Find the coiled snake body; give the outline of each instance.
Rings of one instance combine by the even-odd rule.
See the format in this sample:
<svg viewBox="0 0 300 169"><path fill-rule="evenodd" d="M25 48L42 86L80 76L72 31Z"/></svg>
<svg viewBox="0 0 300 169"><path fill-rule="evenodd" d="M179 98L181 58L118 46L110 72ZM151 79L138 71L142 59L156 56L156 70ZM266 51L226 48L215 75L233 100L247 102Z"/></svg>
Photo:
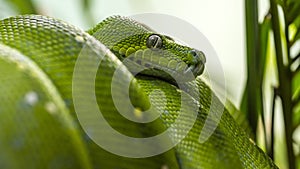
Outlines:
<svg viewBox="0 0 300 169"><path fill-rule="evenodd" d="M62 21L44 16L26 15L0 20L0 160L0 168L73 168L103 168L107 169L158 168L182 168L187 169L206 168L276 168L275 164L250 140L248 136L225 109L215 131L204 143L199 143L199 136L210 109L211 100L214 95L210 88L198 76L204 71L205 57L201 51L177 44L169 37L154 32L144 25L125 17L111 17L103 21L87 33ZM109 152L101 148L89 137L98 132L106 133L103 131L83 131L76 116L74 104L74 97L80 98L83 109L87 111L91 110L89 88L91 83L85 80L92 76L88 66L81 70L82 74L73 74L79 55L84 58L84 65L99 66L96 75L94 89L97 103L104 117L113 129L127 136L137 138L152 137L169 129L178 117L182 104L180 96L184 95L198 103L198 109L193 113L188 106L184 106L182 118L178 121L178 129L169 133L170 140L183 139L169 151L151 157L137 158L123 157ZM134 117L142 119L149 116L144 113L153 103L159 113L155 121L148 123L136 123L127 119L120 115L112 99L111 83L115 70L128 58L138 65L147 68L138 74L130 83L130 99L135 108L131 111ZM179 89L174 80L178 77L183 77L187 71L196 76L194 90L199 92L199 98L185 90ZM111 145L120 145L116 148L129 152L137 151L120 143L119 139L108 139ZM96 53L100 50L105 52L105 56L95 58L82 50L87 47ZM133 68L123 69L121 77L125 79L132 76ZM78 81L76 90L81 91L80 95L74 95L74 76ZM163 98L160 92L154 92L160 89L164 94ZM86 115L91 119L98 119L90 115ZM95 64L100 59L102 60L100 65ZM117 93L117 97L122 97L122 93ZM191 122L191 130L186 131ZM195 121L192 120L192 115L196 115ZM222 103L218 102L221 107Z"/></svg>

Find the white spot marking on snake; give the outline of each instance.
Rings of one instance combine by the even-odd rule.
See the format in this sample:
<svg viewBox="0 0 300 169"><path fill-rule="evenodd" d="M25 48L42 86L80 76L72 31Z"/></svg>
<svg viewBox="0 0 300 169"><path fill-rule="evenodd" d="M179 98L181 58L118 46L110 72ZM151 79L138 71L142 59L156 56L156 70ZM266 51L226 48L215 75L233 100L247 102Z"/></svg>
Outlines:
<svg viewBox="0 0 300 169"><path fill-rule="evenodd" d="M162 169L168 169L170 168L166 165L162 165L161 168Z"/></svg>
<svg viewBox="0 0 300 169"><path fill-rule="evenodd" d="M168 110L164 110L164 114L169 114L169 111Z"/></svg>
<svg viewBox="0 0 300 169"><path fill-rule="evenodd" d="M77 42L83 43L84 41L84 37L80 36L76 36L75 39Z"/></svg>
<svg viewBox="0 0 300 169"><path fill-rule="evenodd" d="M174 126L171 128L169 128L171 133L173 137L177 138L179 135L178 136L178 131L175 125L175 128Z"/></svg>
<svg viewBox="0 0 300 169"><path fill-rule="evenodd" d="M17 64L17 65L20 70L24 70L26 67L22 64Z"/></svg>
<svg viewBox="0 0 300 169"><path fill-rule="evenodd" d="M38 94L36 92L32 91L31 91L27 93L26 93L25 97L25 101L30 105L32 106L38 102Z"/></svg>
<svg viewBox="0 0 300 169"><path fill-rule="evenodd" d="M139 108L135 108L134 110L134 114L136 118L141 119L143 118L143 113L141 109Z"/></svg>
<svg viewBox="0 0 300 169"><path fill-rule="evenodd" d="M52 102L47 102L45 105L45 109L51 114L56 114L57 113L57 109L56 105Z"/></svg>

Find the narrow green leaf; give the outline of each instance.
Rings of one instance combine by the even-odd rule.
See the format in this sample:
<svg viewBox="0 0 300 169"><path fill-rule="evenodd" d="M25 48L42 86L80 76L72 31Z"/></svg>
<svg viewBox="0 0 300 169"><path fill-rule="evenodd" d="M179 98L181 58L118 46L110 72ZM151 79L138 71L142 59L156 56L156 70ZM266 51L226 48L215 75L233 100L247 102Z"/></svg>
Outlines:
<svg viewBox="0 0 300 169"><path fill-rule="evenodd" d="M253 132L255 133L257 126L258 115L257 94L258 85L257 80L257 61L259 58L258 53L259 55L258 48L259 35L258 18L258 9L257 0L245 0L246 22L246 27L247 61L247 78L248 76L245 92L247 92L248 93L243 95L248 98L243 98L242 107L246 107L245 112L247 115L248 120ZM243 105L243 104L247 104L248 105Z"/></svg>
<svg viewBox="0 0 300 169"><path fill-rule="evenodd" d="M85 10L89 10L90 9L91 1L92 0L82 0L82 5Z"/></svg>
<svg viewBox="0 0 300 169"><path fill-rule="evenodd" d="M295 42L300 39L300 31L297 31L296 35L295 36L293 41Z"/></svg>
<svg viewBox="0 0 300 169"><path fill-rule="evenodd" d="M300 35L299 36L300 32L300 15L289 25L289 29L292 35L290 38L289 46L293 46L296 42L298 39L299 41Z"/></svg>
<svg viewBox="0 0 300 169"><path fill-rule="evenodd" d="M269 34L271 27L271 16L269 15L267 15L262 23L259 25L260 41L259 49L260 55L257 65L260 65L258 66L259 72L259 83L262 85L264 77L266 65L266 61L268 48Z"/></svg>
<svg viewBox="0 0 300 169"><path fill-rule="evenodd" d="M294 106L293 123L293 129L296 129L300 124L300 103L299 105L300 101L300 74L299 72L295 74L292 80L292 88L293 100Z"/></svg>
<svg viewBox="0 0 300 169"><path fill-rule="evenodd" d="M299 16L300 6L300 1L296 0L290 0L287 4L286 13L287 17L287 21L288 25L292 23L293 23L294 20Z"/></svg>
<svg viewBox="0 0 300 169"><path fill-rule="evenodd" d="M87 24L91 26L94 25L95 25L95 23L93 15L91 11L91 8L92 0L81 0L82 8L84 16L85 19Z"/></svg>
<svg viewBox="0 0 300 169"><path fill-rule="evenodd" d="M300 27L300 13L296 19L295 19L293 23L296 28L299 29Z"/></svg>

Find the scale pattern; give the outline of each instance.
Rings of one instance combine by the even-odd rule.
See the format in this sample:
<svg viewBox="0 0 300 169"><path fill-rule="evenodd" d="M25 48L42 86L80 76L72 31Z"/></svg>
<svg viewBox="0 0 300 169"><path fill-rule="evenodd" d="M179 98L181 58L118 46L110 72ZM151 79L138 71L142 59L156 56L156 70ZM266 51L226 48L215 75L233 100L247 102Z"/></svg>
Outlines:
<svg viewBox="0 0 300 169"><path fill-rule="evenodd" d="M121 30L119 25L115 25L110 29L101 29L104 25L109 24L108 20L120 20L130 32L140 31L147 34L151 32L149 28L123 17L113 17L101 23L92 30L100 32L104 42L99 38L99 34L94 37L85 32L62 21L44 16L27 15L10 18L0 21L0 101L0 168L56 168L118 168L122 169L143 168L168 168L172 169L181 168L187 169L234 168L277 168L267 155L250 141L248 136L234 120L225 109L221 120L212 136L205 143L198 143L199 135L207 116L211 99L214 95L208 86L198 76L197 81L198 90L201 94L200 98L189 97L195 100L199 100L200 106L195 124L188 134L177 146L165 153L152 157L138 159L117 156L104 150L94 143L81 128L75 114L72 96L72 76L77 58L83 47L88 47L95 55L84 54L86 58L85 65L93 65L101 58L101 69L97 72L95 88L99 108L111 126L118 131L126 135L134 137L149 137L161 132L168 128L176 120L180 106L180 96L185 93L172 84L154 77L142 76L137 76L133 82L130 90L133 104L141 110L145 110L149 107L148 96L153 90L158 89L164 92L167 100L166 106L158 105L158 110L163 111L160 118L148 124L140 124L131 122L120 115L116 109L112 100L110 86L111 78L116 68L122 64L118 58L113 53L109 53L104 45L110 48L114 47L114 43L110 43L109 31ZM172 132L169 137L181 137L186 125L190 123L190 112L185 112L184 117L180 124L180 130ZM83 91L91 85L84 80L79 83ZM89 93L83 92L81 97L87 102L87 110L89 103ZM157 95L150 96L158 103L162 102L162 97ZM88 68L85 73L78 76L83 79L90 75ZM131 76L130 71L124 70L124 79ZM110 140L117 145L119 140ZM100 49L105 55L97 53ZM125 150L127 146L122 146Z"/></svg>

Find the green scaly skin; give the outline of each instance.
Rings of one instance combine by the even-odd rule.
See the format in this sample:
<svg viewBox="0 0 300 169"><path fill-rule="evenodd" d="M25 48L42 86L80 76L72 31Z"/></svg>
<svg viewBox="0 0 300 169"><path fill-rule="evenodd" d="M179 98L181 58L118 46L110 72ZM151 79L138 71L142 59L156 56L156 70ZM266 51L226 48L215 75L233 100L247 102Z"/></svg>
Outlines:
<svg viewBox="0 0 300 169"><path fill-rule="evenodd" d="M198 76L196 82L201 98L188 97L195 100L199 100L200 106L195 124L184 139L172 149L165 153L152 157L138 159L118 156L104 150L94 143L79 126L72 101L72 76L77 58L84 46L96 50L106 50L99 40L115 54L107 53L103 58L96 78L95 93L101 111L106 119L113 128L124 134L135 137L146 137L153 136L171 126L178 116L178 111L180 107L180 95L186 93L175 86L170 76L158 70L166 65L172 70L178 68L183 62L189 66L195 65L197 71L192 71L195 77L203 72L200 68L205 62L202 52L197 51L197 57L191 53L193 49L179 45L166 36L161 35L163 47L171 53L163 54L164 58L161 62L152 63L141 61L142 65L150 64L157 65L139 75L131 83L132 103L141 110L149 109L149 100L146 96L156 89L162 90L165 94L167 102L166 106L158 104L157 109L162 112L160 118L149 124L140 124L131 122L118 114L111 97L110 85L112 76L117 67L122 64L117 58L121 60L133 55L135 61L139 59L139 50L154 51L147 48L147 38L155 32L143 25L124 17L111 17L89 31L94 37L85 32L59 20L42 16L18 16L0 21L0 82L0 149L0 168L119 168L123 169L142 168L182 168L186 169L207 168L277 168L267 155L254 144L226 110L224 112L218 126L211 137L205 143L198 143L199 135L205 121L211 102L211 98L215 97L210 88ZM190 113L187 108L183 120L179 122L182 129L169 136L180 136L190 122ZM163 101L161 95L152 95L152 101L159 103ZM86 55L86 64L91 65L97 60ZM86 101L88 110L89 97L88 93L83 92L81 97ZM84 91L88 85L86 81L80 81L79 86ZM88 68L85 73L77 76L83 79L90 74ZM38 100L32 99L32 91L38 96ZM142 58L146 60L150 53L145 52ZM128 71L123 72L125 78L132 74ZM155 53L151 55L158 57L163 53ZM110 140L117 145L119 140ZM126 144L119 148L126 148ZM177 64L168 64L173 61ZM222 102L217 103L222 107Z"/></svg>
<svg viewBox="0 0 300 169"><path fill-rule="evenodd" d="M151 68L151 69L144 71L143 74L151 75L169 81L171 79L168 73L160 70L171 71L172 69L173 76L184 76L185 71L193 66L196 68L192 69L192 72L195 77L199 76L203 71L206 60L204 55L202 52L192 48L175 43L173 39L167 36L158 34L149 28L129 18L118 16L114 16L105 20L92 29L87 32L92 35L105 45L122 61L130 56L130 58L136 62L141 62L141 65L147 68ZM161 48L152 49L147 46L147 40L152 35L158 35L161 39ZM115 28L117 27L122 28L122 30ZM178 75L179 72L184 75Z"/></svg>

